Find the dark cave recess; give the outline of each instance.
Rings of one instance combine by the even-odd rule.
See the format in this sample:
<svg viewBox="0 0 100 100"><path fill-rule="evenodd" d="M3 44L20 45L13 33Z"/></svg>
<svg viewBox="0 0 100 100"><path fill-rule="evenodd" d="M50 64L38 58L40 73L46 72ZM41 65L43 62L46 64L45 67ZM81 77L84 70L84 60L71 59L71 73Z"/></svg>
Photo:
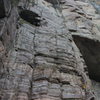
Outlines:
<svg viewBox="0 0 100 100"><path fill-rule="evenodd" d="M95 40L90 39L76 35L73 35L74 42L75 42L81 53L82 54L88 68L89 75L90 79L92 79L96 81L100 82L100 42Z"/></svg>
<svg viewBox="0 0 100 100"><path fill-rule="evenodd" d="M0 0L0 18L4 18L5 16L5 12L4 1L2 0Z"/></svg>
<svg viewBox="0 0 100 100"><path fill-rule="evenodd" d="M25 10L27 9L19 11L19 14L22 19L28 22L33 25L37 26L41 26L41 17L36 13L29 10Z"/></svg>
<svg viewBox="0 0 100 100"><path fill-rule="evenodd" d="M11 9L11 1L9 0L0 0L0 19L4 18L9 16Z"/></svg>
<svg viewBox="0 0 100 100"><path fill-rule="evenodd" d="M54 5L57 5L66 3L66 1L62 0L44 0Z"/></svg>

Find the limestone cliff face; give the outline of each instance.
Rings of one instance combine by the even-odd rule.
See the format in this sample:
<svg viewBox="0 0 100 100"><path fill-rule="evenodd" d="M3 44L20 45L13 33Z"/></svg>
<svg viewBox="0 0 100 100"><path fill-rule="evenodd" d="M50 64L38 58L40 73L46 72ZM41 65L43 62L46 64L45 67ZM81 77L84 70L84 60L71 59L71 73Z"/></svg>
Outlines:
<svg viewBox="0 0 100 100"><path fill-rule="evenodd" d="M100 15L96 13L96 10L88 0L19 0L17 3L16 0L1 0L0 3L0 15L0 100L99 100L99 90L100 86L98 85L100 81L99 76L100 78L100 69L99 65L100 61L100 52L99 54L100 48L100 31L99 29ZM92 85L90 79L94 80ZM97 82L94 81L99 81Z"/></svg>

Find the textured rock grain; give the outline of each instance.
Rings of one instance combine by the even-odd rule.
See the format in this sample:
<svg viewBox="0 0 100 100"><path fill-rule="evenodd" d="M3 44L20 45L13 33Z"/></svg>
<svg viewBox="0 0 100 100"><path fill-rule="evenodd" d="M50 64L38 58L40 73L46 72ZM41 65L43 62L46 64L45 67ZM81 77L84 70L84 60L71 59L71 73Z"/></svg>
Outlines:
<svg viewBox="0 0 100 100"><path fill-rule="evenodd" d="M79 48L76 42L73 38L78 37L86 38L94 41L99 41L99 37L100 33L98 27L100 26L96 23L100 21L98 18L100 14L96 14L94 8L88 1L84 0L79 1L73 0L63 0L55 2L52 0L20 0L18 4L17 3L18 7L14 6L9 6L9 8L4 7L0 10L4 11L0 15L5 18L0 19L0 100L97 100L92 88L91 82L89 78L87 69L92 68L90 67L88 68L82 52L80 52ZM6 9L10 11L8 18L5 13ZM26 11L22 16L21 11Z"/></svg>

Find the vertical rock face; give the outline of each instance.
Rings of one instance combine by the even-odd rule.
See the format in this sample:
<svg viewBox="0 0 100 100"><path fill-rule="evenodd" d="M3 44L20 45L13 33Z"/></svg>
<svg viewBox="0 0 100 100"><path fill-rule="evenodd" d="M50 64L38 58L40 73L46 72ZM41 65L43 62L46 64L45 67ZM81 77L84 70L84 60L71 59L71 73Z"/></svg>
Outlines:
<svg viewBox="0 0 100 100"><path fill-rule="evenodd" d="M100 20L99 19L100 15L96 14L95 10L91 4L86 0L44 0L19 0L19 2L12 1L8 0L1 0L0 3L1 7L0 8L0 23L0 100L99 100L99 93L96 87L100 88L98 84L98 87L93 80L93 85L95 89L93 90L91 83L90 78L96 81L100 81L99 78L100 75L99 70L100 70L99 66L100 60L99 61L100 55L99 50L100 44L99 37L100 33L99 28L98 29ZM7 8L5 3L9 2ZM97 93L97 95L94 94Z"/></svg>

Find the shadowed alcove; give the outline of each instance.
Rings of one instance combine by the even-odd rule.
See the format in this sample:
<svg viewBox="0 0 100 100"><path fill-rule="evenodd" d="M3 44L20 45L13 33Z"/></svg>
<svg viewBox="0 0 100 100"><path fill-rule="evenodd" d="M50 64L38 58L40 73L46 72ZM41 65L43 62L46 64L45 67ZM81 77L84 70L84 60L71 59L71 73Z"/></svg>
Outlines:
<svg viewBox="0 0 100 100"><path fill-rule="evenodd" d="M64 0L44 0L54 5L63 4L67 1Z"/></svg>
<svg viewBox="0 0 100 100"><path fill-rule="evenodd" d="M73 38L77 46L80 50L80 51L82 54L88 68L89 75L90 79L100 82L100 42L95 40L90 39L76 35L73 35Z"/></svg>
<svg viewBox="0 0 100 100"><path fill-rule="evenodd" d="M44 0L52 4L58 4L59 0Z"/></svg>
<svg viewBox="0 0 100 100"><path fill-rule="evenodd" d="M41 24L40 25L41 19L41 17L36 13L29 10L21 10L19 13L20 17L31 24L36 26L40 26Z"/></svg>
<svg viewBox="0 0 100 100"><path fill-rule="evenodd" d="M4 18L5 17L5 13L4 2L3 0L0 0L0 18Z"/></svg>

